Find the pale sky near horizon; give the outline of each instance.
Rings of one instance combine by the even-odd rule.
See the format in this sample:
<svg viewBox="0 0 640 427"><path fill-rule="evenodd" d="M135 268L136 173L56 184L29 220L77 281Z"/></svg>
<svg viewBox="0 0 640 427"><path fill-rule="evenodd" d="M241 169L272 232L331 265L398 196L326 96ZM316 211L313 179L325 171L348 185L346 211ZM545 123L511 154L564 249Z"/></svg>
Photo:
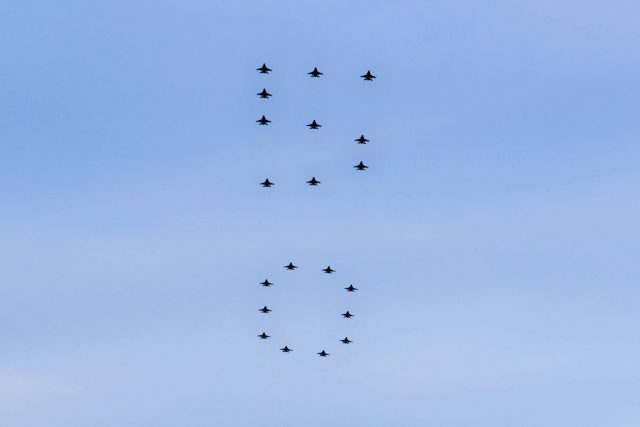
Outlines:
<svg viewBox="0 0 640 427"><path fill-rule="evenodd" d="M632 1L247 1L7 1L0 7L0 427L274 426L635 427L640 423L640 266L640 120L640 4ZM372 83L358 78L369 68L379 78ZM315 65L325 74L317 80L306 75ZM263 113L273 122L265 128L254 123ZM314 132L304 126L315 118L324 127ZM264 62L274 71L267 76L254 71ZM254 95L265 88L274 95L267 102ZM315 189L304 184L313 175L323 182ZM371 141L363 147L352 141L362 133ZM362 160L371 167L363 173L351 167ZM267 177L277 185L267 190L257 184ZM282 269L290 260L301 268L292 273ZM275 311L265 317L256 310L266 304ZM342 289L351 282L361 290L352 295ZM277 284L268 290L257 284L266 278ZM320 272L328 264L337 270L331 277ZM273 337L263 342L255 336L264 330ZM337 341L346 335L355 342L347 347ZM348 309L357 316L347 320L338 315ZM288 355L277 350L285 344L295 349ZM324 348L331 357L316 356Z"/></svg>

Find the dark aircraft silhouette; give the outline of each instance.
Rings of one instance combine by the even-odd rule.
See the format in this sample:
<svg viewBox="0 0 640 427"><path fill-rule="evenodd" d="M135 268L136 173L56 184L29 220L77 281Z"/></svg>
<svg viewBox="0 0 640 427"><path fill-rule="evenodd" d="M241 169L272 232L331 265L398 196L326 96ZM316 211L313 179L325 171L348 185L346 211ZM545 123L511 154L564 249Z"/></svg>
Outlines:
<svg viewBox="0 0 640 427"><path fill-rule="evenodd" d="M331 354L327 353L323 350L320 352L316 354L320 355L322 357L326 357Z"/></svg>
<svg viewBox="0 0 640 427"><path fill-rule="evenodd" d="M315 179L317 178L313 177L311 177L313 178L305 183L307 183L312 186L317 186L317 185L322 182Z"/></svg>
<svg viewBox="0 0 640 427"><path fill-rule="evenodd" d="M336 271L332 269L331 269L330 265L329 267L328 265L323 271L328 274L331 274Z"/></svg>
<svg viewBox="0 0 640 427"><path fill-rule="evenodd" d="M286 347L279 349L283 352L287 353L292 351L294 350L290 349L286 346L284 346Z"/></svg>
<svg viewBox="0 0 640 427"><path fill-rule="evenodd" d="M312 77L316 77L316 78L323 74L323 73L318 71L317 67L314 67L313 71L312 71L306 74L308 74Z"/></svg>
<svg viewBox="0 0 640 427"><path fill-rule="evenodd" d="M297 268L299 268L291 263L293 262L291 262L286 266L283 267L289 270L293 270Z"/></svg>
<svg viewBox="0 0 640 427"><path fill-rule="evenodd" d="M348 310L346 313L340 314L344 317L347 318L354 317L354 315L352 315Z"/></svg>
<svg viewBox="0 0 640 427"><path fill-rule="evenodd" d="M258 123L260 124L258 125L267 125L272 121L268 120L264 115L259 119L255 121Z"/></svg>
<svg viewBox="0 0 640 427"><path fill-rule="evenodd" d="M361 135L360 137L354 140L355 141L359 144L365 144L370 141L363 136L365 135Z"/></svg>
<svg viewBox="0 0 640 427"><path fill-rule="evenodd" d="M263 186L264 187L270 187L274 185L274 183L270 182L268 178L263 182L259 184Z"/></svg>
<svg viewBox="0 0 640 427"><path fill-rule="evenodd" d="M350 283L349 287L345 288L343 288L349 292L353 292L359 289L357 288L356 288L351 284Z"/></svg>
<svg viewBox="0 0 640 427"><path fill-rule="evenodd" d="M259 338L263 339L267 339L271 336L267 335L264 331L262 334L258 335Z"/></svg>
<svg viewBox="0 0 640 427"><path fill-rule="evenodd" d="M342 343L347 344L354 342L350 340L346 337L345 338L340 340Z"/></svg>
<svg viewBox="0 0 640 427"><path fill-rule="evenodd" d="M264 64L259 68L255 69L258 70L260 73L267 74L272 70L267 67L266 64L262 63Z"/></svg>
<svg viewBox="0 0 640 427"><path fill-rule="evenodd" d="M262 282L261 283L259 283L265 287L269 287L273 285L273 283L269 282L268 279L264 279L266 280Z"/></svg>
<svg viewBox="0 0 640 427"><path fill-rule="evenodd" d="M266 314L272 311L273 310L268 309L266 305L263 308L259 309L259 311Z"/></svg>
<svg viewBox="0 0 640 427"><path fill-rule="evenodd" d="M257 94L261 98L263 98L268 99L268 98L273 95L269 93L265 90L267 89L263 89L263 91Z"/></svg>
<svg viewBox="0 0 640 427"><path fill-rule="evenodd" d="M366 166L361 160L359 164L354 166L357 170L362 171L369 167L367 166Z"/></svg>
<svg viewBox="0 0 640 427"><path fill-rule="evenodd" d="M369 81L371 81L377 77L375 76L368 70L366 74L361 76L364 80Z"/></svg>
<svg viewBox="0 0 640 427"><path fill-rule="evenodd" d="M314 120L313 120L311 124L305 125L308 127L310 127L310 129L317 129L322 126L319 124Z"/></svg>

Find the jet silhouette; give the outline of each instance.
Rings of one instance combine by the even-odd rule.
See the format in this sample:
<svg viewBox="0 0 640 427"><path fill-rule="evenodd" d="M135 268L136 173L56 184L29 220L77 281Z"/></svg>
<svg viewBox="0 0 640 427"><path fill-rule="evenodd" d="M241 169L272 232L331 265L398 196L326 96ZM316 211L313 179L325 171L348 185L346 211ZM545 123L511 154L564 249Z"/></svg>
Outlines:
<svg viewBox="0 0 640 427"><path fill-rule="evenodd" d="M346 337L345 338L340 340L342 343L347 344L354 342L350 340Z"/></svg>
<svg viewBox="0 0 640 427"><path fill-rule="evenodd" d="M266 280L262 282L261 283L259 283L265 287L269 287L273 285L273 283L269 282L268 279L264 279Z"/></svg>
<svg viewBox="0 0 640 427"><path fill-rule="evenodd" d="M287 353L292 351L294 350L290 349L286 346L284 346L286 347L279 349L283 352Z"/></svg>
<svg viewBox="0 0 640 427"><path fill-rule="evenodd" d="M362 171L369 167L367 166L366 166L361 160L359 164L354 166L357 170Z"/></svg>
<svg viewBox="0 0 640 427"><path fill-rule="evenodd" d="M310 72L306 74L308 74L312 77L314 77L316 78L323 74L323 73L318 71L317 67L313 67L315 68Z"/></svg>
<svg viewBox="0 0 640 427"><path fill-rule="evenodd" d="M328 265L323 271L328 274L331 274L336 271L332 269L331 269L330 265L329 267Z"/></svg>
<svg viewBox="0 0 640 427"><path fill-rule="evenodd" d="M266 305L263 308L259 309L259 311L266 314L272 311L273 310L268 309Z"/></svg>
<svg viewBox="0 0 640 427"><path fill-rule="evenodd" d="M359 144L365 144L370 141L363 136L365 135L361 135L360 137L354 140L355 141Z"/></svg>
<svg viewBox="0 0 640 427"><path fill-rule="evenodd" d="M260 183L263 187L270 187L274 185L274 183L269 181L268 177L264 182Z"/></svg>
<svg viewBox="0 0 640 427"><path fill-rule="evenodd" d="M263 89L263 91L257 94L261 98L263 98L268 99L268 98L273 95L269 93L265 90L267 89Z"/></svg>
<svg viewBox="0 0 640 427"><path fill-rule="evenodd" d="M345 313L341 314L343 317L348 318L355 316L353 315L348 311Z"/></svg>
<svg viewBox="0 0 640 427"><path fill-rule="evenodd" d="M350 283L349 287L345 288L343 288L349 292L353 292L359 289L357 288L356 288L351 284Z"/></svg>
<svg viewBox="0 0 640 427"><path fill-rule="evenodd" d="M291 263L293 262L290 262L287 266L283 267L289 270L293 270L297 268L299 268Z"/></svg>
<svg viewBox="0 0 640 427"><path fill-rule="evenodd" d="M323 350L320 352L316 354L320 355L322 357L326 357L331 354L327 353Z"/></svg>
<svg viewBox="0 0 640 427"><path fill-rule="evenodd" d="M369 81L371 81L377 77L375 76L368 70L366 74L361 76L364 80Z"/></svg>
<svg viewBox="0 0 640 427"><path fill-rule="evenodd" d="M313 177L311 177L313 178L305 183L307 183L312 186L317 186L317 185L322 182L315 179L317 178Z"/></svg>
<svg viewBox="0 0 640 427"><path fill-rule="evenodd" d="M267 339L271 336L267 335L264 331L262 334L258 335L259 338L263 339Z"/></svg>
<svg viewBox="0 0 640 427"><path fill-rule="evenodd" d="M267 74L272 70L267 67L266 64L262 63L264 64L259 68L255 69L258 71L263 74Z"/></svg>
<svg viewBox="0 0 640 427"><path fill-rule="evenodd" d="M315 122L317 121L313 120L311 124L305 125L308 127L310 127L310 129L318 129L319 127L323 127L319 124Z"/></svg>
<svg viewBox="0 0 640 427"><path fill-rule="evenodd" d="M260 124L258 125L267 125L272 121L268 120L264 115L259 119L255 121L258 123Z"/></svg>

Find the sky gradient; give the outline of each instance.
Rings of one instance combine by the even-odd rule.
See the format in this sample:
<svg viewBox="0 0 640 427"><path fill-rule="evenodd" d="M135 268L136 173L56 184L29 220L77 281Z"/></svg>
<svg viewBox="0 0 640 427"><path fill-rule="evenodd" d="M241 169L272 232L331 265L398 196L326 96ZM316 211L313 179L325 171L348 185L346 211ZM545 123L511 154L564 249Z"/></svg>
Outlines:
<svg viewBox="0 0 640 427"><path fill-rule="evenodd" d="M268 426L635 427L640 423L640 226L640 84L640 5L633 1L321 1L9 1L0 3L0 423L12 427ZM358 77L369 69L379 78L370 84ZM316 80L305 75L316 65L325 75ZM265 87L274 96L266 102L254 95ZM254 123L264 113L273 122L265 128ZM267 76L254 71L264 62L274 71ZM362 133L372 141L363 147L352 141ZM324 126L316 132L303 126L315 119ZM256 310L266 304L275 311L266 318ZM351 167L362 160L371 167L363 173ZM267 177L277 185L267 190L257 184ZM277 285L267 290L257 284L267 277ZM341 289L351 283L361 290L352 296ZM323 182L318 188L305 186L312 175ZM293 273L282 269L290 260L301 268ZM346 321L338 315L348 309L357 316ZM328 264L337 270L331 277L320 272ZM346 335L355 342L347 347L336 341ZM273 337L265 342L255 336L264 330ZM277 350L285 344L295 349L288 355Z"/></svg>

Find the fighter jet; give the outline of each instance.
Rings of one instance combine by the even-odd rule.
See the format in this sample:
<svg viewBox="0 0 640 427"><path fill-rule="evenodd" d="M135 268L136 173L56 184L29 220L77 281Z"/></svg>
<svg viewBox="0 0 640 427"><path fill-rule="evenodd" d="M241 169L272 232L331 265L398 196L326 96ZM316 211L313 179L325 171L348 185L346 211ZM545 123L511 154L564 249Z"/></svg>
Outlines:
<svg viewBox="0 0 640 427"><path fill-rule="evenodd" d="M267 74L272 70L267 67L266 64L262 63L264 64L259 68L255 69L258 71L263 74Z"/></svg>
<svg viewBox="0 0 640 427"><path fill-rule="evenodd" d="M317 67L314 67L313 71L312 71L308 73L311 77L315 77L316 78L323 74L323 73L318 71Z"/></svg>
<svg viewBox="0 0 640 427"><path fill-rule="evenodd" d="M319 129L317 128L322 127L322 125L318 124L314 119L311 124L305 125L308 127L310 127L310 129Z"/></svg>
<svg viewBox="0 0 640 427"><path fill-rule="evenodd" d="M279 349L283 352L287 353L292 351L294 350L290 349L286 346L284 346L286 347Z"/></svg>
<svg viewBox="0 0 640 427"><path fill-rule="evenodd" d="M366 74L361 76L364 80L369 81L371 81L377 77L375 76L368 70Z"/></svg>
<svg viewBox="0 0 640 427"><path fill-rule="evenodd" d="M261 283L259 283L265 287L269 287L273 285L273 283L269 282L268 279L264 279L266 280L262 282Z"/></svg>
<svg viewBox="0 0 640 427"><path fill-rule="evenodd" d="M297 268L299 268L291 263L293 262L291 262L286 266L283 267L289 270L293 270Z"/></svg>
<svg viewBox="0 0 640 427"><path fill-rule="evenodd" d="M341 314L343 317L348 318L355 316L353 315L348 311L345 313Z"/></svg>
<svg viewBox="0 0 640 427"><path fill-rule="evenodd" d="M264 339L269 339L267 338L271 337L264 332L261 333L263 334L258 335L259 338Z"/></svg>
<svg viewBox="0 0 640 427"><path fill-rule="evenodd" d="M370 141L363 136L365 135L361 135L360 137L354 140L355 141L359 144L365 144Z"/></svg>
<svg viewBox="0 0 640 427"><path fill-rule="evenodd" d="M274 185L274 183L270 182L268 178L263 182L259 184L263 186L264 187L270 187Z"/></svg>
<svg viewBox="0 0 640 427"><path fill-rule="evenodd" d="M269 93L265 90L267 89L263 89L263 91L257 94L260 98L268 99L268 98L273 95Z"/></svg>
<svg viewBox="0 0 640 427"><path fill-rule="evenodd" d="M326 357L331 354L327 353L323 350L320 352L316 354L320 355L322 357Z"/></svg>
<svg viewBox="0 0 640 427"><path fill-rule="evenodd" d="M331 274L336 271L332 269L331 269L330 265L329 267L328 265L323 271L328 274Z"/></svg>
<svg viewBox="0 0 640 427"><path fill-rule="evenodd" d="M268 120L264 115L259 119L255 121L258 123L260 124L258 125L267 125L272 121Z"/></svg>
<svg viewBox="0 0 640 427"><path fill-rule="evenodd" d="M268 309L266 305L263 308L259 309L259 311L265 314L266 314L272 311L273 310Z"/></svg>
<svg viewBox="0 0 640 427"><path fill-rule="evenodd" d="M350 283L349 287L343 288L349 292L353 292L359 289L357 288L356 288L351 284Z"/></svg>
<svg viewBox="0 0 640 427"><path fill-rule="evenodd" d="M313 178L305 183L307 183L312 186L317 186L317 185L322 182L315 179L317 178L313 177L311 177Z"/></svg>
<svg viewBox="0 0 640 427"><path fill-rule="evenodd" d="M367 166L366 166L361 160L359 164L354 166L357 170L362 171L369 167Z"/></svg>
<svg viewBox="0 0 640 427"><path fill-rule="evenodd" d="M347 344L354 342L350 340L346 337L345 338L340 340L342 343Z"/></svg>

